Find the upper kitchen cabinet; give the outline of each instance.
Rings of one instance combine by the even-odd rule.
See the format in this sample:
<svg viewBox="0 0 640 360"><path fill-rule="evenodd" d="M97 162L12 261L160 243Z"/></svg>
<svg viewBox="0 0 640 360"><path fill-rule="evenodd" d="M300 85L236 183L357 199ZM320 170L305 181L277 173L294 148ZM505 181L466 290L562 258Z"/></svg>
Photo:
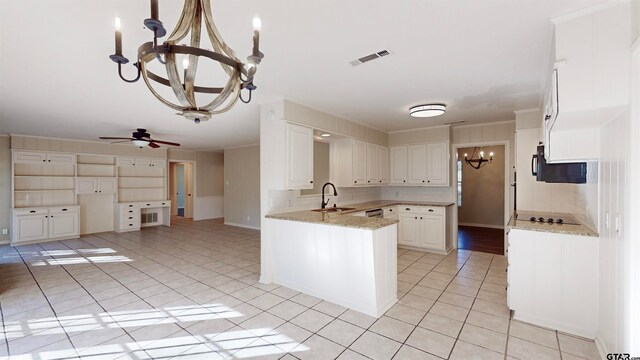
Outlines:
<svg viewBox="0 0 640 360"><path fill-rule="evenodd" d="M571 14L553 19L555 27L555 42L554 55L551 60L553 65L544 107L543 124L545 148L545 156L548 162L567 162L599 159L599 128L622 112L629 101L629 48L631 43L630 6L627 2L619 2L595 11Z"/></svg>
<svg viewBox="0 0 640 360"><path fill-rule="evenodd" d="M289 123L286 126L286 187L289 189L313 189L313 129Z"/></svg>
<svg viewBox="0 0 640 360"><path fill-rule="evenodd" d="M336 185L341 187L381 185L389 182L389 150L387 147L350 138L338 139L335 144L333 157L335 164L335 177Z"/></svg>
<svg viewBox="0 0 640 360"><path fill-rule="evenodd" d="M391 184L422 186L448 186L449 182L449 147L448 142L434 142L432 143L410 145L394 146L390 147L391 171Z"/></svg>

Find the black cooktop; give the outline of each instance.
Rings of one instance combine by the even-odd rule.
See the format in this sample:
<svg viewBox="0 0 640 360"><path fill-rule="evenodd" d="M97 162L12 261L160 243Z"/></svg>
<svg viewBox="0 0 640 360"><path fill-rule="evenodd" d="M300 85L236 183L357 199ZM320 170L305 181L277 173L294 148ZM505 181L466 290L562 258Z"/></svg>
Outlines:
<svg viewBox="0 0 640 360"><path fill-rule="evenodd" d="M568 224L579 225L580 223L575 217L569 214L549 214L541 213L521 212L516 213L516 219L518 220L534 222L552 224Z"/></svg>

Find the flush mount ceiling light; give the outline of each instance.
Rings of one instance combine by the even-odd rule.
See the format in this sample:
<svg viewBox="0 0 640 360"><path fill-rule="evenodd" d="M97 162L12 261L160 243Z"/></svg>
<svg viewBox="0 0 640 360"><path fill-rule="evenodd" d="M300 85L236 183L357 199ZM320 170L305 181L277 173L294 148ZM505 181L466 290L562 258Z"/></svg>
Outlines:
<svg viewBox="0 0 640 360"><path fill-rule="evenodd" d="M441 115L445 113L446 109L446 105L440 104L428 104L424 105L420 105L416 106L410 108L410 115L413 117L433 117Z"/></svg>
<svg viewBox="0 0 640 360"><path fill-rule="evenodd" d="M116 18L115 53L109 58L118 64L118 75L126 82L136 82L142 77L145 83L154 96L165 105L178 111L180 115L197 123L209 119L212 115L222 113L232 109L239 97L245 104L251 101L251 92L257 88L253 82L257 67L264 55L259 51L259 40L261 21L256 15L253 20L253 51L244 65L236 56L234 52L223 40L213 21L210 0L185 0L183 10L175 28L167 40L158 46L158 38L165 36L167 32L158 16L158 0L151 0L151 17L144 21L145 27L153 32L153 41L143 43L138 49L137 62L133 63L138 75L133 79L126 79L122 74L122 66L130 61L122 55L122 34L120 30L120 20ZM203 57L218 62L228 77L224 87L210 87L196 86L195 81L198 62ZM161 96L152 85L151 81L171 88L177 101L170 101ZM166 78L151 72L147 65L156 59L166 70ZM196 103L196 93L212 94L213 98L209 103L202 105ZM200 36L207 36L214 51L200 47ZM190 45L177 44L190 33ZM250 90L247 101L240 94L243 89ZM182 58L182 76L178 66ZM205 33L201 34L203 21Z"/></svg>

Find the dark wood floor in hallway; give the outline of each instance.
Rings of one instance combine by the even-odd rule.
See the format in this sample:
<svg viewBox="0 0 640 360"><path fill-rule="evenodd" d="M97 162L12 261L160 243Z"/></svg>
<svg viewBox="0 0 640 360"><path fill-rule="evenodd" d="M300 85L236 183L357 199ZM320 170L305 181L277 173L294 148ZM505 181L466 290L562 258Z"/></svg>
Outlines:
<svg viewBox="0 0 640 360"><path fill-rule="evenodd" d="M504 232L502 229L498 229L481 227L459 226L458 229L458 248L461 249L484 252L503 255L504 253Z"/></svg>

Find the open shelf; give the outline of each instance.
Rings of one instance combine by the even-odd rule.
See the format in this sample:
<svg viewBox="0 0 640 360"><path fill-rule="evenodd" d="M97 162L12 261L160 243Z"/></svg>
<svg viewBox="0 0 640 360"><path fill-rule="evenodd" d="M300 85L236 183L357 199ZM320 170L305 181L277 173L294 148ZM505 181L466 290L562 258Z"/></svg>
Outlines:
<svg viewBox="0 0 640 360"><path fill-rule="evenodd" d="M75 189L32 189L30 190L14 190L14 192L19 193L40 192L44 192L61 191L75 191Z"/></svg>

